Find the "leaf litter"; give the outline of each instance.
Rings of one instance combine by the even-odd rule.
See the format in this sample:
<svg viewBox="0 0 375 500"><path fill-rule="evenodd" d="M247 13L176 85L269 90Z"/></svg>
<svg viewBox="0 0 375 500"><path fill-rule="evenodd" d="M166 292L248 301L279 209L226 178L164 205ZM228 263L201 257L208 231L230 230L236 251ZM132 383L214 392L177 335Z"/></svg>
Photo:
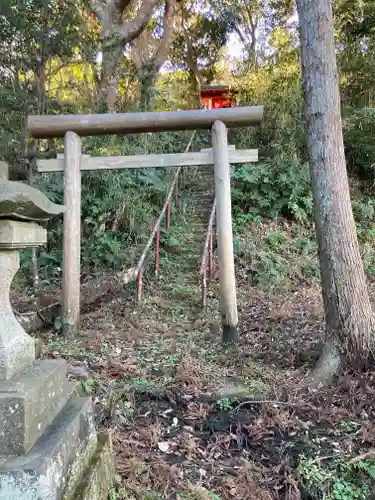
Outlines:
<svg viewBox="0 0 375 500"><path fill-rule="evenodd" d="M295 500L308 499L298 471L301 457L308 456L318 463L327 464L344 457L355 462L363 457L375 457L375 373L342 373L331 386L315 391L307 389L303 382L325 338L319 288L309 285L279 296L270 297L254 288L248 288L240 273L238 281L243 308L240 315L241 339L238 345L226 348L221 345L215 313L202 314L197 300L187 308L174 309L173 296L151 299L159 292L156 284L140 307L118 297L102 305L95 315L84 315L81 339L71 342L49 331L45 337L44 357L64 357L70 361L70 377L79 381L91 393L98 427L111 429L116 457L117 499L202 499ZM218 396L227 379L250 389L248 395ZM215 301L215 283L212 296Z"/></svg>

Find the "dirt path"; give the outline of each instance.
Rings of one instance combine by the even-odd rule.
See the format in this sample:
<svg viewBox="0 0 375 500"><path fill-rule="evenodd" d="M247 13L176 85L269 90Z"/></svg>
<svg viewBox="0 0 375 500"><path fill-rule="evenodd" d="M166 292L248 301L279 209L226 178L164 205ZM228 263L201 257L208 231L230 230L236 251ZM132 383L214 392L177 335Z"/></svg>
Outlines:
<svg viewBox="0 0 375 500"><path fill-rule="evenodd" d="M333 387L311 394L303 387L303 379L313 362L316 344L323 339L322 312L318 285L296 284L294 291L272 296L249 285L248 270L238 263L237 267L240 313L241 339L239 345L227 348L221 344L218 323L217 282L211 287L208 311L202 312L196 277L202 248L196 237L201 231L203 240L207 218L208 179L195 196L187 195L185 212L169 234L163 232L160 277L146 275L143 301L138 305L128 294L118 295L99 309L82 317L82 336L78 341L65 340L55 334L46 335L45 357L67 357L71 377L82 381L79 389L92 394L98 425L112 429L117 462L117 485L111 493L111 500L220 500L303 500L371 498L366 492L371 485L370 464L358 458L361 468L357 470L348 461L375 448L374 410L375 376L345 374ZM332 496L336 487L357 488L367 496ZM341 457L347 468L340 469Z"/></svg>

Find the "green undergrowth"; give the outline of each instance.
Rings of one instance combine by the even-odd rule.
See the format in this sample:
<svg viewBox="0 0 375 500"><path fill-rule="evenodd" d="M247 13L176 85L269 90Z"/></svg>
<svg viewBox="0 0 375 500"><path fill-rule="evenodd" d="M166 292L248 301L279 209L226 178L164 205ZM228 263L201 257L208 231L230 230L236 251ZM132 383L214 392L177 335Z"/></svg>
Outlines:
<svg viewBox="0 0 375 500"><path fill-rule="evenodd" d="M153 221L157 218L163 205L176 169L154 168L141 169L135 168L123 170L82 172L81 215L81 256L82 270L88 272L109 271L132 265L139 249L147 240L151 230ZM169 153L181 152L185 149L192 133L184 132L128 135L120 139L114 136L87 138L83 141L84 152L93 156L102 156L105 163L105 156ZM54 284L61 278L63 225L61 218L53 218L47 223L48 244L40 253L39 262L42 282ZM55 203L63 203L63 174L62 173L36 175L33 183ZM24 251L21 258L22 286L32 284L32 273L31 252ZM192 152L206 145L206 134L198 132L191 146ZM197 178L196 169L191 169L190 180L194 183ZM172 235L169 235L169 244L173 246ZM166 244L167 236L162 232L162 238Z"/></svg>
<svg viewBox="0 0 375 500"><path fill-rule="evenodd" d="M235 214L243 216L244 213L249 220L256 220L263 216L271 218L289 217L299 222L305 222L311 217L313 206L308 165L301 161L296 151L279 151L277 155L257 165L244 165L234 168L231 175L233 184L232 195Z"/></svg>
<svg viewBox="0 0 375 500"><path fill-rule="evenodd" d="M303 494L303 499L310 500L369 500L374 497L375 474L375 458L357 457L347 458L337 452L336 456L316 457L301 456L297 470L301 487Z"/></svg>
<svg viewBox="0 0 375 500"><path fill-rule="evenodd" d="M238 245L236 255L237 261L247 274L253 284L267 289L271 293L293 288L299 283L308 283L318 278L318 266L316 256L316 247L313 228L292 224L259 222L238 230Z"/></svg>
<svg viewBox="0 0 375 500"><path fill-rule="evenodd" d="M302 283L308 284L319 279L319 267L317 257L317 248L314 224L309 219L303 223L281 218L272 220L253 215L240 209L235 215L233 222L235 256L238 264L246 274L252 284L273 293L292 289ZM375 204L373 197L357 187L353 187L353 208L362 258L366 274L371 280L375 275L375 226L374 222Z"/></svg>

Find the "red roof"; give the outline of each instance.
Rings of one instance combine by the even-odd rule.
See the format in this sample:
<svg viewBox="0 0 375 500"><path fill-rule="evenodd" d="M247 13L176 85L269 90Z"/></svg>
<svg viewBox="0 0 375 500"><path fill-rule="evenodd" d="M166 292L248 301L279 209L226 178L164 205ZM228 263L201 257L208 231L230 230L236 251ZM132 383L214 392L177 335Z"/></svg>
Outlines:
<svg viewBox="0 0 375 500"><path fill-rule="evenodd" d="M238 91L230 89L228 86L206 86L208 87L203 87L200 91L200 95L202 98L207 97L228 97L232 94L238 93L236 92Z"/></svg>

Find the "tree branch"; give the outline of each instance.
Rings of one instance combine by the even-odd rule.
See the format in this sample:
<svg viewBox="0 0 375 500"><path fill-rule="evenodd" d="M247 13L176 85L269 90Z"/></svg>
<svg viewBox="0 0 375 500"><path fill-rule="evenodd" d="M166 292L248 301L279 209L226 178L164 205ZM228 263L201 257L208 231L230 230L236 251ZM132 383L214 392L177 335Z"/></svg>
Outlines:
<svg viewBox="0 0 375 500"><path fill-rule="evenodd" d="M119 11L122 13L128 8L132 0L115 0L114 4L118 11Z"/></svg>
<svg viewBox="0 0 375 500"><path fill-rule="evenodd" d="M248 42L245 36L237 25L235 25L234 28L235 31L238 35L241 41L245 46L246 44L247 46Z"/></svg>
<svg viewBox="0 0 375 500"><path fill-rule="evenodd" d="M121 28L119 33L121 37L124 42L128 42L133 40L144 30L151 18L155 8L159 0L145 0L140 8L138 13L134 20L128 22L124 24Z"/></svg>
<svg viewBox="0 0 375 500"><path fill-rule="evenodd" d="M187 49L187 63L194 76L199 88L201 86L202 80L201 75L198 69L197 63L194 57L194 51L189 32L186 26L185 22L186 12L183 5L182 10L181 24L183 31Z"/></svg>
<svg viewBox="0 0 375 500"><path fill-rule="evenodd" d="M91 7L93 11L98 17L101 21L103 16L105 7L102 1L98 0L91 0Z"/></svg>
<svg viewBox="0 0 375 500"><path fill-rule="evenodd" d="M148 30L145 29L132 43L132 54L133 60L137 70L139 71L142 69L143 65L148 58L148 54L146 52L148 49L149 39L149 35Z"/></svg>
<svg viewBox="0 0 375 500"><path fill-rule="evenodd" d="M137 37L144 30L152 16L158 0L144 0L136 16L133 20L125 22L123 20L124 11L129 7L131 0L110 0L104 5L101 0L91 0L91 7L100 19L102 25L103 35L105 38L114 37L108 46L117 44L121 42L123 43L131 41Z"/></svg>
<svg viewBox="0 0 375 500"><path fill-rule="evenodd" d="M176 7L176 0L166 0L164 14L163 31L163 35L158 48L155 53L153 59L153 63L154 67L160 67L164 62L168 55L173 40L174 20L175 13Z"/></svg>

